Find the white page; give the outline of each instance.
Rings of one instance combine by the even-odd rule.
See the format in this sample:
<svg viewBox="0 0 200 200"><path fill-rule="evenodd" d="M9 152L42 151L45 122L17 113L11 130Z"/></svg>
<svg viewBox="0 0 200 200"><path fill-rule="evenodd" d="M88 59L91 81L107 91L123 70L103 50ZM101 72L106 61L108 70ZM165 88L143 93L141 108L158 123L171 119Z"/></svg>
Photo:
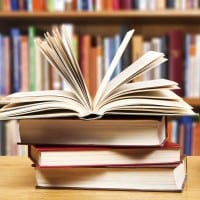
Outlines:
<svg viewBox="0 0 200 200"><path fill-rule="evenodd" d="M93 106L95 107L104 92L105 88L106 88L109 81L112 75L115 70L120 59L124 51L132 37L134 32L134 30L131 30L127 32L125 36L116 53L106 73L101 83L100 84L94 99Z"/></svg>

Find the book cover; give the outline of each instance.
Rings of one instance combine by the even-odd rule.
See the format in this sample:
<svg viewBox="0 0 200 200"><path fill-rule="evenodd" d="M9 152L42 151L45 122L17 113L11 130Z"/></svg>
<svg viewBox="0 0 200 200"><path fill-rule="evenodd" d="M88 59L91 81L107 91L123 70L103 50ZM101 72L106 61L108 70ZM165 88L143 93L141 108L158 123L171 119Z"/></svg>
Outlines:
<svg viewBox="0 0 200 200"><path fill-rule="evenodd" d="M4 85L5 83L4 93L5 95L9 95L11 92L11 64L10 60L11 52L10 44L11 40L9 36L4 36L3 39L4 59L3 57L4 64L5 76Z"/></svg>
<svg viewBox="0 0 200 200"><path fill-rule="evenodd" d="M199 121L194 121L193 125L192 138L192 155L197 156L199 156L200 154L200 147L199 149L200 145L200 133L199 135L200 131L200 125Z"/></svg>
<svg viewBox="0 0 200 200"><path fill-rule="evenodd" d="M11 92L19 92L21 89L21 65L20 54L20 50L21 46L20 41L21 34L19 29L17 28L12 28L10 32L11 40L11 70L11 77L13 84L11 86Z"/></svg>
<svg viewBox="0 0 200 200"><path fill-rule="evenodd" d="M30 76L29 71L29 48L28 37L24 35L22 35L20 39L21 45L20 57L21 61L21 90L24 91L29 91L29 74Z"/></svg>
<svg viewBox="0 0 200 200"><path fill-rule="evenodd" d="M30 81L29 85L29 89L30 91L34 91L36 88L35 81L36 83L36 70L35 53L35 47L34 40L36 35L36 31L34 26L29 26L28 29L28 33L29 49L29 81Z"/></svg>
<svg viewBox="0 0 200 200"><path fill-rule="evenodd" d="M184 96L184 54L184 47L185 37L183 31L179 30L170 30L168 34L168 39L169 57L169 61L168 59L169 67L169 79L174 81L178 83L180 87L181 88L175 91L179 96Z"/></svg>

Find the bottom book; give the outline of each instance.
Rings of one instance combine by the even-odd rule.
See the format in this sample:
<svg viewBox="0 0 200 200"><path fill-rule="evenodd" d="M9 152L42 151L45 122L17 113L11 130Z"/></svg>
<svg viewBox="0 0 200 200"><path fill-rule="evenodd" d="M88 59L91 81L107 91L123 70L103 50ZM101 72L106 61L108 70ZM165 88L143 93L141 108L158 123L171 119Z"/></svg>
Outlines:
<svg viewBox="0 0 200 200"><path fill-rule="evenodd" d="M35 167L36 173L36 188L62 188L85 189L96 189L119 190L126 190L159 191L182 191L184 184L186 176L186 160L178 164L164 165L157 165L134 167L94 167Z"/></svg>

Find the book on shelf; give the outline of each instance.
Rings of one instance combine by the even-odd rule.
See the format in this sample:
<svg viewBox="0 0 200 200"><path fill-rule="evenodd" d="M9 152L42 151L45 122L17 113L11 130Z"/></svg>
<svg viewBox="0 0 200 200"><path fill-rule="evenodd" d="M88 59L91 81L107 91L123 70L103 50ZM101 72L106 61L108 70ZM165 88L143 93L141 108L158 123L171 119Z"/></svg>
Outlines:
<svg viewBox="0 0 200 200"><path fill-rule="evenodd" d="M36 179L36 187L41 188L60 188L83 189L94 189L127 190L162 191L182 191L184 184L186 176L186 160L183 160L182 162L174 164L152 165L146 166L142 165L135 167L126 166L116 167L111 166L101 167L39 167L35 167Z"/></svg>
<svg viewBox="0 0 200 200"><path fill-rule="evenodd" d="M169 54L168 52L169 60L169 76L170 80L172 80L178 83L180 87L180 90L177 90L176 93L181 96L184 96L184 36L184 32L180 30L172 30L168 32L168 48Z"/></svg>
<svg viewBox="0 0 200 200"><path fill-rule="evenodd" d="M20 61L20 32L19 28L13 28L10 30L11 40L11 51L13 56L11 58L11 75L13 82L13 84L11 84L11 92L19 92L21 87L21 80L20 75L21 77L20 70L21 72Z"/></svg>
<svg viewBox="0 0 200 200"><path fill-rule="evenodd" d="M84 79L81 73L80 68L72 50L72 46L68 38L66 29L62 26L62 32L65 37L61 37L61 33L55 27L52 31L52 35L46 32L44 40L36 39L36 44L49 62L55 67L71 89L67 91L40 91L20 92L9 95L0 99L0 103L1 107L0 112L0 119L44 118L57 117L97 118L106 115L173 115L193 115L194 113L190 105L183 101L183 99L175 94L172 90L178 88L177 83L166 79L159 79L132 83L133 79L141 75L145 72L152 69L166 61L163 53L154 51L149 51L127 67L112 79L111 78L128 44L133 36L134 30L128 31L124 37L106 73L97 90L95 97L92 99L89 93Z"/></svg>
<svg viewBox="0 0 200 200"><path fill-rule="evenodd" d="M107 145L124 146L157 146L161 145L165 142L167 133L166 130L166 118L154 116L155 117L143 116L141 117L130 117L129 119L125 117L123 118L119 117L105 118L93 120L83 120L75 118L74 119L70 118L38 119L23 119L19 120L20 139L19 143L26 144L57 144L80 145L107 146Z"/></svg>
<svg viewBox="0 0 200 200"><path fill-rule="evenodd" d="M76 166L78 167L83 166L103 166L107 165L111 166L120 166L127 165L133 166L154 164L179 163L182 157L181 152L180 145L171 142L167 142L161 147L107 147L79 147L71 147L68 145L57 146L55 145L29 145L29 157L33 162L37 166L41 167Z"/></svg>

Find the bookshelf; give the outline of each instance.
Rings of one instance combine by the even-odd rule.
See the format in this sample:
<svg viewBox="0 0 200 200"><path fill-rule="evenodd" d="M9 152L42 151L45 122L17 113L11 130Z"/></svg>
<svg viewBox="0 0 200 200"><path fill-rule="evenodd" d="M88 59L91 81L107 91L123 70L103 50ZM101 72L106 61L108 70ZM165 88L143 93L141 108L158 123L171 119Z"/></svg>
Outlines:
<svg viewBox="0 0 200 200"><path fill-rule="evenodd" d="M185 10L167 9L162 10L144 11L133 10L109 11L81 11L51 12L44 11L44 12L39 11L35 12L19 11L12 12L0 11L0 31L7 32L11 27L15 26L24 27L28 27L29 25L40 26L42 25L44 29L54 24L71 23L77 27L77 31L81 33L89 33L96 34L96 33L112 35L114 33L118 32L120 25L132 25L136 31L136 35L137 34L145 35L143 36L148 39L154 36L158 36L164 34L171 29L177 28L181 30L190 32L195 33L200 33L200 27L198 26L200 17L200 9ZM185 98L186 102L193 106L197 112L200 112L200 98L191 98L187 97L189 98Z"/></svg>
<svg viewBox="0 0 200 200"><path fill-rule="evenodd" d="M46 23L47 22L53 23L58 22L56 23L68 22L80 24L81 23L104 23L102 24L109 23L116 24L125 23L138 24L143 25L139 23L147 24L150 22L154 24L159 24L159 23L168 25L173 24L182 24L182 23L186 25L187 23L194 24L199 22L200 13L199 9L187 10L182 11L171 9L165 9L167 10L141 11L134 10L116 11L111 12L109 11L83 11L79 12L74 11L60 12L29 12L25 11L7 12L0 12L0 20L5 23L10 22L12 23L17 22L37 23L42 22Z"/></svg>
<svg viewBox="0 0 200 200"><path fill-rule="evenodd" d="M199 23L200 15L199 9L186 10L182 11L174 9L166 9L164 10L142 11L135 10L113 11L115 12L103 11L83 11L79 12L75 11L59 12L31 12L23 11L9 12L1 11L0 14L0 31L5 31L10 28L14 26L25 27L31 25L40 26L42 22L43 26L46 26L54 24L71 23L81 27L77 29L80 32L90 32L95 33L102 32L102 29L105 25L108 31L112 33L118 31L118 27L122 25L133 25L136 31L136 34L141 34L148 38L156 35L160 35L164 33L168 30L172 28L178 27L180 29L189 31L194 32L200 32L200 27L196 26ZM184 98L187 102L196 108L200 107L200 100L197 98ZM83 26L85 30L82 30Z"/></svg>

